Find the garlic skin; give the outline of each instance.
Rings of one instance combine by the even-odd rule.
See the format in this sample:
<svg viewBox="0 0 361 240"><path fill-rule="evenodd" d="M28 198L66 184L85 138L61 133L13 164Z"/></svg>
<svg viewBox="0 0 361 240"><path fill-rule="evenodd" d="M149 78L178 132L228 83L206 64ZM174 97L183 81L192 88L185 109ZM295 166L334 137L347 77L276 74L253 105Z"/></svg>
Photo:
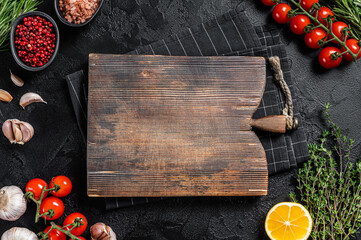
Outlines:
<svg viewBox="0 0 361 240"><path fill-rule="evenodd" d="M4 235L1 236L1 240L38 240L38 238L36 234L26 228L17 227L13 227L2 234Z"/></svg>
<svg viewBox="0 0 361 240"><path fill-rule="evenodd" d="M15 221L19 219L25 212L27 207L26 200L23 192L19 187L15 186L6 186L0 189L0 219L8 221ZM1 240L3 239L2 237Z"/></svg>
<svg viewBox="0 0 361 240"><path fill-rule="evenodd" d="M90 229L91 236L91 240L116 240L116 236L114 232L110 227L105 225L104 223L95 223Z"/></svg>
<svg viewBox="0 0 361 240"><path fill-rule="evenodd" d="M29 123L21 121L17 119L9 119L4 122L2 126L2 130L4 135L12 144L14 143L22 145L27 142L33 137L34 133L34 128Z"/></svg>
<svg viewBox="0 0 361 240"><path fill-rule="evenodd" d="M20 100L20 106L22 106L24 110L25 108L25 107L31 104L36 102L43 103L47 104L48 103L44 101L41 96L36 93L35 93L30 92L23 95Z"/></svg>

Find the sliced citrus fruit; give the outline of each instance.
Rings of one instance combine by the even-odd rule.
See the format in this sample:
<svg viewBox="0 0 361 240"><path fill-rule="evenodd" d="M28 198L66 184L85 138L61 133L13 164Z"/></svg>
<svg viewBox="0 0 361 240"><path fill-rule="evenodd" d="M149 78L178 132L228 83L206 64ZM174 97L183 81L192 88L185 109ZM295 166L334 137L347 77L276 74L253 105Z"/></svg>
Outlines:
<svg viewBox="0 0 361 240"><path fill-rule="evenodd" d="M312 219L310 214L304 206L300 204L291 202L283 202L277 204L268 212L265 223L265 229L268 235L271 240L307 240L312 230Z"/></svg>

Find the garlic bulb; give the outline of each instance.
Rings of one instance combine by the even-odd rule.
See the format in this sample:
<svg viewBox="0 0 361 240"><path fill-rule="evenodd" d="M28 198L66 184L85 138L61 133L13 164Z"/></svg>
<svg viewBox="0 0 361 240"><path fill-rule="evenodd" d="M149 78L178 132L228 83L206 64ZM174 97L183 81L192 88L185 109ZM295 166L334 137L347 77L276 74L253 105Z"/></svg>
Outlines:
<svg viewBox="0 0 361 240"><path fill-rule="evenodd" d="M38 239L37 235L33 232L27 229L27 228L14 227L4 232L1 238L1 240L38 240Z"/></svg>
<svg viewBox="0 0 361 240"><path fill-rule="evenodd" d="M110 227L105 225L104 223L95 223L90 229L91 236L91 240L116 240L116 236L114 232Z"/></svg>
<svg viewBox="0 0 361 240"><path fill-rule="evenodd" d="M10 221L15 221L19 219L25 212L27 207L26 202L24 195L22 191L19 187L15 186L6 186L0 189L0 219Z"/></svg>
<svg viewBox="0 0 361 240"><path fill-rule="evenodd" d="M3 133L8 140L13 144L14 143L22 145L27 142L33 137L34 133L34 129L29 123L20 121L17 119L9 119L3 123L2 128Z"/></svg>

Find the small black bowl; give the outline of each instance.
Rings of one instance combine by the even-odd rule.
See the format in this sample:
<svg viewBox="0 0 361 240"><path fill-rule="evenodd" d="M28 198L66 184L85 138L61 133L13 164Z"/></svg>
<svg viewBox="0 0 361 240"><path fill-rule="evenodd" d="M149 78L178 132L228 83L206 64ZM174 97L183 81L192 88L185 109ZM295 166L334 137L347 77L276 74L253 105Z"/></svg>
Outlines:
<svg viewBox="0 0 361 240"><path fill-rule="evenodd" d="M103 4L104 0L99 0L99 5L97 9L94 14L93 14L91 18L89 18L86 22L79 24L71 23L66 20L63 14L59 8L59 0L54 0L54 5L56 13L61 22L68 26L73 27L82 27L86 25L91 21L92 21L95 16L97 15Z"/></svg>
<svg viewBox="0 0 361 240"><path fill-rule="evenodd" d="M39 71L43 70L49 66L54 60L58 52L59 48L60 40L60 36L58 27L55 21L48 15L42 12L38 11L31 11L33 12L28 12L21 15L17 18L14 21L11 28L10 37L10 45L12 54L15 60L19 66L20 66L24 69L30 71ZM18 56L17 51L15 47L15 35L16 27L20 24L22 23L24 17L28 17L31 16L39 16L44 18L51 22L54 31L56 36L56 42L54 52L52 56L48 62L44 65L40 67L32 67L25 64Z"/></svg>

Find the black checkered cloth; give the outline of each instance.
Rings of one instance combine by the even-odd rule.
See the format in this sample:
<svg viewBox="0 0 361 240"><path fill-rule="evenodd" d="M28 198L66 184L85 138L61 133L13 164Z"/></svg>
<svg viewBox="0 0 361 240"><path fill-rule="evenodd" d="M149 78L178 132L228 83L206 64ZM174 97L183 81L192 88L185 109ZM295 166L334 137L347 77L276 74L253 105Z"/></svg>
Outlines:
<svg viewBox="0 0 361 240"><path fill-rule="evenodd" d="M281 44L279 34L277 30L266 26L258 27L253 27L250 22L245 12L241 11L233 10L221 16L200 25L186 29L182 32L148 45L140 47L127 54L152 55L195 56L229 56L233 55L246 56L261 56L267 59L272 56L279 56L280 58L285 80L289 87L292 94L295 108L294 111L295 115L300 120L299 129L285 134L272 134L259 131L256 131L263 145L267 156L269 175L287 170L309 159L308 149L301 118L298 113L297 104L293 87L290 69L290 64L284 45ZM284 107L285 98L281 90L273 81L273 76L269 64L267 64L267 80L265 92L260 105L253 118L259 118L271 115L277 115L281 114ZM83 112L86 108L86 93L84 93L84 86L86 86L86 80L81 71L67 76L67 80L74 108L81 131L86 140L86 116ZM106 208L109 209L132 206L158 200L160 198L106 198Z"/></svg>

